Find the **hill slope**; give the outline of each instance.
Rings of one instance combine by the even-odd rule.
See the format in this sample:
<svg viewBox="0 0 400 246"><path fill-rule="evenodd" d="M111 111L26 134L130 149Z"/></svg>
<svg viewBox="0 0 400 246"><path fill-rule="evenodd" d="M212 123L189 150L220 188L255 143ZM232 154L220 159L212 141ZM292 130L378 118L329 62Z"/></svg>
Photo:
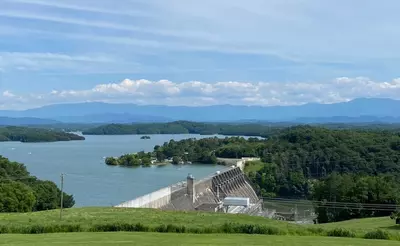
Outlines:
<svg viewBox="0 0 400 246"><path fill-rule="evenodd" d="M49 142L64 141L81 140L85 140L84 136L80 136L75 134L59 131L53 131L45 129L23 127L9 126L7 127L0 127L0 142L12 141L27 142Z"/></svg>
<svg viewBox="0 0 400 246"><path fill-rule="evenodd" d="M280 235L281 240L285 241L288 235L300 236L296 240L307 240L308 236L315 236L315 242L329 240L323 236L331 235L332 228L340 228L345 229L349 227L332 226L328 229L327 225L298 225L275 220L266 219L262 217L232 214L197 212L167 211L148 209L104 208L73 208L64 210L62 221L60 223L59 210L53 210L30 213L0 213L0 233L20 233L27 234L65 232L82 232L70 235L82 236L83 240L96 234L88 235L94 232L127 231L145 232L150 236L154 235L149 232L160 232L201 233L203 237L210 233L249 234ZM393 221L387 218L378 218L380 226L368 226L363 230L354 230L354 237L364 237L366 233L380 229L386 231L392 240L400 240L400 235ZM363 228L364 220L358 220L358 228ZM15 239L22 236L6 236ZM49 237L58 237L57 233ZM392 224L391 228L385 225Z"/></svg>
<svg viewBox="0 0 400 246"><path fill-rule="evenodd" d="M11 117L0 117L0 126L26 126L31 125L29 126L38 125L56 124L61 123L61 122L54 120L49 119L45 119L30 117L13 118Z"/></svg>

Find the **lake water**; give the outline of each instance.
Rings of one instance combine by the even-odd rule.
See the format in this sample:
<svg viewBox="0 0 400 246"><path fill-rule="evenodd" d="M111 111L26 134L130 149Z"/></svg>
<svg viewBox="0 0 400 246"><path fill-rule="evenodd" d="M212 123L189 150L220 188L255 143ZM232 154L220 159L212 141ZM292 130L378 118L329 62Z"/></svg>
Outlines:
<svg viewBox="0 0 400 246"><path fill-rule="evenodd" d="M123 154L144 151L152 151L154 146L163 144L171 139L178 140L189 138L198 138L211 137L189 134L179 135L151 135L151 140L141 140L139 135L109 136L87 136L85 141L56 142L52 143L34 143L4 142L0 143L0 154L14 161L24 163L27 167L31 174L41 179L51 180L60 185L60 174L64 172L64 188L67 193L73 194L76 202L76 207L87 206L112 206L186 179L187 174L192 173L197 179L206 176L224 168L223 166L209 165L188 165L179 167L173 165L145 168L135 168L113 167L105 165L103 158L109 156L119 156Z"/></svg>

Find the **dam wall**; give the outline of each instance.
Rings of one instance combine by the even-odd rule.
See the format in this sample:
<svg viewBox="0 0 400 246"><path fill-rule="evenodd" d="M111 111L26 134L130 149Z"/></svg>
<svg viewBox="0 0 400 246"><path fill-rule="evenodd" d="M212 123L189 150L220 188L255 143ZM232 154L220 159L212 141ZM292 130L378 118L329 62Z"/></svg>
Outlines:
<svg viewBox="0 0 400 246"><path fill-rule="evenodd" d="M243 172L240 167L233 167L215 173L209 176L199 180L195 180L193 176L189 174L187 178L186 182L181 182L126 202L116 206L117 207L144 208L152 208L164 210L192 211L196 210L207 211L221 211L224 198L229 197L246 197L250 199L251 206L247 209L242 211L250 214L259 209L260 200L256 194L246 176Z"/></svg>
<svg viewBox="0 0 400 246"><path fill-rule="evenodd" d="M139 208L159 208L164 206L170 203L172 195L175 190L182 189L182 187L186 187L184 182L181 182L174 185L166 187L145 195L136 198L132 200L127 201L116 206L114 207Z"/></svg>

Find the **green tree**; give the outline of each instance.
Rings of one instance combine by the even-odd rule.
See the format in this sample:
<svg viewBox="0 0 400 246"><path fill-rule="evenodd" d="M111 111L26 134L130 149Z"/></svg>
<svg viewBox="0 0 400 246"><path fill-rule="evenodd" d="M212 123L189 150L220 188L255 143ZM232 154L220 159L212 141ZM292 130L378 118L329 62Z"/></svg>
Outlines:
<svg viewBox="0 0 400 246"><path fill-rule="evenodd" d="M48 210L55 209L60 207L60 198L61 192L54 182L48 181L36 180L30 184L34 193L37 198L37 200L34 206L33 210L36 211ZM74 206L75 202L72 195L67 194L63 191L63 208L69 208Z"/></svg>
<svg viewBox="0 0 400 246"><path fill-rule="evenodd" d="M59 195L59 190L56 185L52 182L48 181L37 181L31 186L34 193L37 198L37 200L33 209L33 210L37 211L54 209L58 207L59 205L60 200L58 200L60 193Z"/></svg>
<svg viewBox="0 0 400 246"><path fill-rule="evenodd" d="M23 183L10 181L11 182L0 183L0 212L31 212L36 202L36 198L32 189Z"/></svg>
<svg viewBox="0 0 400 246"><path fill-rule="evenodd" d="M351 174L345 174L341 175L335 173L322 180L316 182L314 186L313 200L324 201L320 204L316 204L316 211L319 223L325 223L346 220L356 218L383 216L389 216L395 209L391 210L388 206L386 210L379 210L380 207L373 204L386 204L394 206L400 202L400 187L395 177L386 175L370 176ZM342 202L352 204L351 206L344 206L340 205ZM363 204L372 204L367 207ZM376 210L372 209L376 206Z"/></svg>
<svg viewBox="0 0 400 246"><path fill-rule="evenodd" d="M115 166L119 164L118 159L113 157L108 157L105 159L105 163L108 165Z"/></svg>
<svg viewBox="0 0 400 246"><path fill-rule="evenodd" d="M146 156L141 159L142 161L142 165L146 167L152 166L151 165L151 159L148 157Z"/></svg>
<svg viewBox="0 0 400 246"><path fill-rule="evenodd" d="M181 158L177 156L173 156L172 161L173 164L179 164L179 163L181 160Z"/></svg>

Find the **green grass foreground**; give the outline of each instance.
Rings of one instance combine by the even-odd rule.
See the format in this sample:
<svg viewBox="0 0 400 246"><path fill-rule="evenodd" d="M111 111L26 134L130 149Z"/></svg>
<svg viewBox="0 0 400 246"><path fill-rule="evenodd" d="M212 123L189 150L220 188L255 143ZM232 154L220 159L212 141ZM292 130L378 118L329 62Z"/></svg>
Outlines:
<svg viewBox="0 0 400 246"><path fill-rule="evenodd" d="M380 217L376 218L370 218L356 219L340 222L315 225L326 229L343 228L361 232L365 232L373 230L378 229L386 230L395 232L396 231L400 232L400 225L396 225L394 220L393 220L388 217Z"/></svg>
<svg viewBox="0 0 400 246"><path fill-rule="evenodd" d="M389 218L379 218L355 220L337 223L316 225L300 225L258 217L217 213L187 212L177 212L148 209L102 208L74 208L64 210L62 222L59 217L59 210L55 210L30 213L0 213L0 234L34 234L68 232L80 232L86 236L88 231L92 233L103 232L144 232L148 233L159 232L179 233L182 237L192 233L207 235L212 234L262 234L267 235L292 236L319 236L400 240L400 227L395 225L393 220Z"/></svg>
<svg viewBox="0 0 400 246"><path fill-rule="evenodd" d="M39 245L43 246L52 245L94 245L98 246L107 245L211 245L263 245L286 246L304 246L315 245L334 246L338 245L359 246L384 246L398 245L398 242L390 241L347 238L312 237L306 236L302 237L296 236L284 236L244 235L210 234L206 235L184 234L139 233L116 232L112 233L80 233L58 234L22 235L0 235L0 245L30 245Z"/></svg>
<svg viewBox="0 0 400 246"><path fill-rule="evenodd" d="M88 226L96 224L111 223L142 223L146 225L153 226L164 224L172 224L180 226L190 226L202 228L208 227L214 225L222 225L227 222L232 222L244 224L264 224L273 225L286 228L292 226L285 223L260 217L255 217L243 215L237 215L217 213L163 211L154 209L141 209L121 208L99 207L81 208L64 209L62 223L59 217L60 213L59 210L54 210L29 213L0 213L0 225L47 224L45 225L68 224L79 224L83 226Z"/></svg>

